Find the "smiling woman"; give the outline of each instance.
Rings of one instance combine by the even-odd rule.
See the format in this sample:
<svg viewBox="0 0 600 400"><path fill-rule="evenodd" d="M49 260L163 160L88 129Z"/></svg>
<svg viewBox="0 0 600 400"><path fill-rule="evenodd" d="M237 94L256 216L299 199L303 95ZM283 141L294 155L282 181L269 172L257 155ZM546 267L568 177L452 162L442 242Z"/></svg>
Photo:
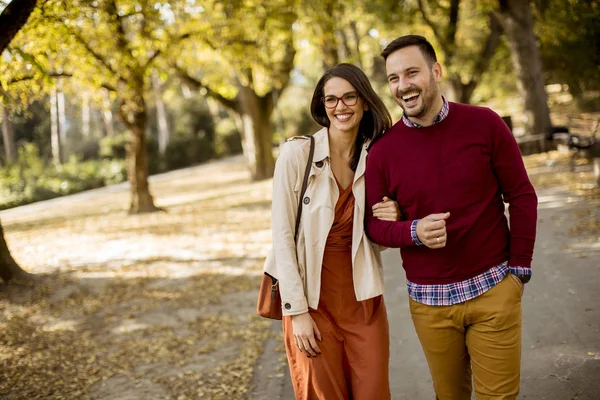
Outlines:
<svg viewBox="0 0 600 400"><path fill-rule="evenodd" d="M324 128L314 134L314 156L309 168L308 187L301 203L303 213L295 231L298 185L308 159L309 141L295 138L282 146L275 170L272 205L274 262L266 266L268 273L278 278L282 303L284 339L296 399L390 399L388 378L389 338L386 309L382 298L383 288L382 266L379 247L371 244L364 231L365 173L367 149L372 140L382 135L391 126L391 117L362 70L350 64L340 64L325 73L316 86L311 103L311 116ZM394 221L399 218L397 203L384 198L373 213L376 218Z"/></svg>
<svg viewBox="0 0 600 400"><path fill-rule="evenodd" d="M342 115L360 112L359 118L355 118L355 122L358 121L358 125L348 124L343 126L346 130L349 125L359 129L352 133L357 137L353 149L350 167L355 170L359 160L362 146L366 140L374 140L381 135L391 126L391 118L384 104L373 90L367 77L359 68L353 65L342 63L326 72L316 85L311 104L311 113L314 119L318 124L331 130L333 122L345 122L344 117L348 119L352 115ZM361 103L363 107L362 112L358 108Z"/></svg>

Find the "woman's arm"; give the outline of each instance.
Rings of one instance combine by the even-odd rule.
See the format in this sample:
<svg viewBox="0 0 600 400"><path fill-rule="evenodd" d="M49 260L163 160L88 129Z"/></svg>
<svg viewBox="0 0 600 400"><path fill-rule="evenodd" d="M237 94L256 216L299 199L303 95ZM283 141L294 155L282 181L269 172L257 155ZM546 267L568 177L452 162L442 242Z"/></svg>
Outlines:
<svg viewBox="0 0 600 400"><path fill-rule="evenodd" d="M273 184L272 207L272 225L273 245L277 275L283 306L283 315L294 315L308 312L308 305L302 280L299 272L295 239L295 224L298 204L299 188L299 172L305 167L300 167L298 156L302 143L288 142L281 146L281 151L275 166Z"/></svg>

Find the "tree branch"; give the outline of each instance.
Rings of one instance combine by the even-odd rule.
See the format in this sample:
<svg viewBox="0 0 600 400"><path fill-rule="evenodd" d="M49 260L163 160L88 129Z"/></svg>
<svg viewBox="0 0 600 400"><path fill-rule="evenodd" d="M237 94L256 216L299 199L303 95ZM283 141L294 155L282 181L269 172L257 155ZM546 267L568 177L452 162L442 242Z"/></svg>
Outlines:
<svg viewBox="0 0 600 400"><path fill-rule="evenodd" d="M110 72L119 79L122 79L117 71L113 69L109 62L100 54L93 49L82 36L80 33L73 28L67 25L63 21L63 24L66 28L85 49L89 53L99 62Z"/></svg>
<svg viewBox="0 0 600 400"><path fill-rule="evenodd" d="M278 65L278 71L280 75L280 84L278 88L279 92L283 91L289 83L290 77L290 73L294 67L294 60L296 52L293 42L293 39L290 36L290 40L286 41L285 48L285 55L281 61Z"/></svg>
<svg viewBox="0 0 600 400"><path fill-rule="evenodd" d="M169 42L170 46L173 46L188 38L200 33L194 32L188 32L177 37L169 39ZM149 58L146 62L143 67L147 68L152 64L155 59L161 55L164 51L163 49L159 49L154 52ZM213 49L215 49L214 46Z"/></svg>
<svg viewBox="0 0 600 400"><path fill-rule="evenodd" d="M208 96L218 101L225 107L239 113L239 107L238 103L236 99L232 100L226 98L217 92L213 90L207 85L200 80L196 78L191 76L187 71L182 68L178 66L174 65L177 74L181 80L192 86L197 90L202 88L206 90Z"/></svg>
<svg viewBox="0 0 600 400"><path fill-rule="evenodd" d="M503 32L503 29L500 21L495 13L491 12L489 15L490 19L490 32L480 53L475 66L473 76L479 79L484 72L488 69L489 63L500 43L501 36Z"/></svg>
<svg viewBox="0 0 600 400"><path fill-rule="evenodd" d="M118 18L118 8L114 0L106 1L105 12L108 14L109 18L114 18L112 22L117 22L113 25L116 29L117 37L117 43L119 48L123 53L127 53L131 57L133 57L128 45L122 19Z"/></svg>
<svg viewBox="0 0 600 400"><path fill-rule="evenodd" d="M45 72L44 75L51 78L71 78L74 76L72 73L60 72L62 73L56 72ZM21 82L36 79L37 77L33 75L28 75L12 79L7 82L8 86ZM100 86L110 91L115 92L117 91L115 87L107 83L100 84Z"/></svg>
<svg viewBox="0 0 600 400"><path fill-rule="evenodd" d="M521 26L527 26L527 21L521 18L521 14L515 11L520 7L525 7L525 5L517 0L499 0L500 12L504 17L509 18L514 21ZM529 1L527 2L526 7L530 7Z"/></svg>
<svg viewBox="0 0 600 400"><path fill-rule="evenodd" d="M125 14L121 15L117 14L117 18L121 20L122 19L126 19L136 15L143 14L143 12L141 11L132 11L132 12Z"/></svg>
<svg viewBox="0 0 600 400"><path fill-rule="evenodd" d="M44 74L47 74L47 72L44 68L37 60L34 55L28 53L24 51L20 48L14 48L10 46L8 48L9 51L14 51L18 53L24 60L29 62L39 71Z"/></svg>
<svg viewBox="0 0 600 400"><path fill-rule="evenodd" d="M32 75L25 75L27 76L22 76L17 78L13 78L8 81L8 85L14 84L25 81L33 80L37 78L36 76ZM44 72L44 75L53 78L58 78L65 77L69 78L74 76L70 73L46 72Z"/></svg>
<svg viewBox="0 0 600 400"><path fill-rule="evenodd" d="M444 37L440 34L440 30L432 20L428 16L426 12L423 0L418 0L418 4L422 17L425 22L433 31L435 37L441 47L443 52L446 54L448 53L447 45Z"/></svg>
<svg viewBox="0 0 600 400"><path fill-rule="evenodd" d="M488 70L490 62L496 50L500 43L501 36L503 31L502 25L498 15L494 12L490 12L489 16L490 18L490 32L486 39L485 43L478 57L477 57L472 76L469 82L464 86L464 90L467 92L466 96L470 98L472 93L478 84L484 72Z"/></svg>
<svg viewBox="0 0 600 400"><path fill-rule="evenodd" d="M34 9L37 3L37 0L13 0L4 9L0 15L0 26L2 27L2 31L0 34L0 54L2 53L19 31L26 23Z"/></svg>
<svg viewBox="0 0 600 400"><path fill-rule="evenodd" d="M446 36L446 43L453 48L456 41L456 35L458 23L459 15L459 10L460 0L452 0L451 3L449 13L449 22L447 27ZM454 53L454 49L452 49L452 53Z"/></svg>
<svg viewBox="0 0 600 400"><path fill-rule="evenodd" d="M362 60L360 49L360 39L361 41L360 35L358 31L358 27L356 22L351 20L350 25L350 29L352 33L354 41L354 50L356 53L357 60L360 68L363 69L363 65Z"/></svg>

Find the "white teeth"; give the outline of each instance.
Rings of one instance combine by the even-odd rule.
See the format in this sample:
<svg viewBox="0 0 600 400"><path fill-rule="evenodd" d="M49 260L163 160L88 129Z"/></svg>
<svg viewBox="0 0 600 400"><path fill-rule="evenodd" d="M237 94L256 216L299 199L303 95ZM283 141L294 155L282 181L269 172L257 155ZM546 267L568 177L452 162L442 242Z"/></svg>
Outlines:
<svg viewBox="0 0 600 400"><path fill-rule="evenodd" d="M413 92L401 97L404 101L408 101L412 99L412 98L417 96L420 94L417 92Z"/></svg>
<svg viewBox="0 0 600 400"><path fill-rule="evenodd" d="M339 120L339 121L344 122L350 119L352 115L353 114L338 114L334 116Z"/></svg>

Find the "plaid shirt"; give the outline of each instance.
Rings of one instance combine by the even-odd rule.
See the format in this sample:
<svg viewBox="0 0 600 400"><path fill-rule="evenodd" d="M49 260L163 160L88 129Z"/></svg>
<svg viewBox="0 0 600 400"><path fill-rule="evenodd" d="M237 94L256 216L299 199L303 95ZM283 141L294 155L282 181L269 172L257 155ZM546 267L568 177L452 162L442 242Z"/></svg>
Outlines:
<svg viewBox="0 0 600 400"><path fill-rule="evenodd" d="M433 124L437 124L446 118L449 112L449 103L446 98L442 96L443 101L443 105L440 111L433 120ZM422 128L422 125L410 120L404 113L402 116L402 120L405 125L409 127L416 128Z"/></svg>
<svg viewBox="0 0 600 400"><path fill-rule="evenodd" d="M469 279L455 283L427 285L414 283L407 280L407 283L409 295L414 301L433 306L449 306L465 302L481 295L491 289L504 279L505 276L509 273L519 276L531 276L531 269L526 267L514 266L508 266L508 262L505 262L493 267L481 274ZM443 107L433 121L434 124L441 122L448 116L449 110L449 102L442 96L444 102ZM411 236L414 243L418 246L422 246L424 244L418 239L416 227L419 220L414 220L411 225ZM402 121L406 126L414 128L422 128L423 126L410 120L403 114Z"/></svg>

